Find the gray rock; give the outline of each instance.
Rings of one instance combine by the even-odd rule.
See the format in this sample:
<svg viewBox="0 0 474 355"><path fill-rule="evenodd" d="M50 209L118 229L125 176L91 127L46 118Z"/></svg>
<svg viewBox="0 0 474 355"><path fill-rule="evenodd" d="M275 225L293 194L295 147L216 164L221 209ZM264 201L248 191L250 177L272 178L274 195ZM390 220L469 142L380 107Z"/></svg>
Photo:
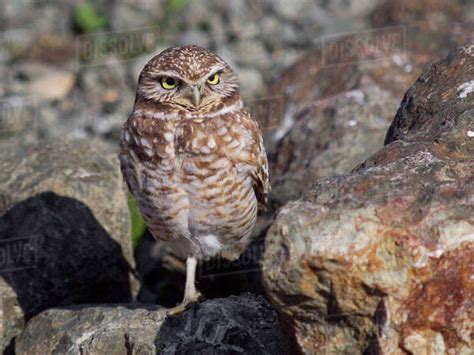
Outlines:
<svg viewBox="0 0 474 355"><path fill-rule="evenodd" d="M457 56L466 58L467 63L461 63L469 70L473 70L469 63L474 57L474 44L463 46L456 54L451 54L437 65L432 67L421 75L414 84L407 92L393 121L387 134L385 144L401 139L410 141L417 140L434 140L454 130L458 130L463 127L468 127L474 129L473 125L466 124L474 117L472 109L474 98L474 77L459 72L449 73L445 71L458 61ZM450 84L448 96L443 90L448 79Z"/></svg>
<svg viewBox="0 0 474 355"><path fill-rule="evenodd" d="M166 309L143 305L102 305L100 306L77 306L64 309L50 309L33 318L29 321L25 330L17 340L15 350L16 354L125 354L157 354L154 342L156 336L166 319Z"/></svg>
<svg viewBox="0 0 474 355"><path fill-rule="evenodd" d="M42 101L51 101L64 99L70 92L75 83L75 76L72 72L68 71L51 70L40 77L32 81L29 85L29 94L33 96L36 99Z"/></svg>
<svg viewBox="0 0 474 355"><path fill-rule="evenodd" d="M203 31L195 30L188 30L180 36L179 40L179 44L182 45L188 45L192 44L204 47L208 47L209 45L209 38L208 34L204 33Z"/></svg>
<svg viewBox="0 0 474 355"><path fill-rule="evenodd" d="M267 300L248 294L221 299L209 300L195 305L181 314L174 317L166 317L166 309L140 305L105 305L94 307L77 307L65 309L51 309L40 314L29 321L25 330L16 342L16 354L48 354L52 353L71 354L83 353L90 354L212 354L244 353L249 354L286 354L284 338L279 326L278 317Z"/></svg>
<svg viewBox="0 0 474 355"><path fill-rule="evenodd" d="M378 5L378 1L372 0L359 0L359 1L341 0L329 1L331 2L320 1L327 9L333 16L347 18L362 17L366 16L371 13L374 8Z"/></svg>
<svg viewBox="0 0 474 355"><path fill-rule="evenodd" d="M2 220L2 263L0 273L1 296L4 309L1 322L7 326L2 328L5 333L0 348L4 349L13 334L20 332L23 317L29 317L51 306L81 302L104 302L108 299L105 290L98 286L91 287L98 282L111 287L110 300L126 300L137 288L136 282L129 272L134 266L131 243L129 215L124 188L115 153L99 141L80 141L59 139L55 142L43 143L38 146L10 147L4 151L0 165L0 214L5 214ZM49 195L38 195L45 192L54 193L53 198ZM71 214L65 215L63 209ZM22 201L23 205L14 205ZM17 305L10 308L5 305Z"/></svg>
<svg viewBox="0 0 474 355"><path fill-rule="evenodd" d="M245 101L246 98L252 99L259 96L263 90L263 79L261 74L258 70L246 68L237 68L237 72L238 78L241 88L241 94Z"/></svg>
<svg viewBox="0 0 474 355"><path fill-rule="evenodd" d="M341 174L349 172L357 162L361 163L383 145L383 139L398 104L398 100L390 93L375 85L369 86L314 101L312 105L302 111L294 125L279 143L275 151L272 161L273 190L271 196L271 200L275 208L279 207L290 200L294 200L300 197L318 178Z"/></svg>
<svg viewBox="0 0 474 355"><path fill-rule="evenodd" d="M152 2L145 0L141 0L132 2L122 1L118 2L111 7L110 20L112 28L117 31L126 31L132 29L138 29L150 26L156 26L158 20L162 18L165 7L165 1L163 0ZM110 4L105 5L110 7Z"/></svg>
<svg viewBox="0 0 474 355"><path fill-rule="evenodd" d="M127 70L120 58L114 57L107 57L104 61L103 65L97 66L86 66L82 68L78 79L84 88L77 98L76 104L77 116L68 126L89 128L97 135L105 136L119 132L122 124L129 114L133 105L135 92L130 86L128 82L129 79ZM137 78L133 78L133 83L136 83Z"/></svg>
<svg viewBox="0 0 474 355"><path fill-rule="evenodd" d="M474 146L471 132L474 104L474 93L463 95L464 85L474 77L474 57L472 47L466 46L453 51L446 59L431 65L407 93L388 136L388 144L349 174L317 180L314 185L300 200L289 203L280 210L267 235L263 269L264 284L274 305L286 320L287 330L294 338L294 346L306 353L388 353L401 354L407 351L414 354L471 353L472 303L474 292L472 285L472 261L474 257L474 212L473 196Z"/></svg>

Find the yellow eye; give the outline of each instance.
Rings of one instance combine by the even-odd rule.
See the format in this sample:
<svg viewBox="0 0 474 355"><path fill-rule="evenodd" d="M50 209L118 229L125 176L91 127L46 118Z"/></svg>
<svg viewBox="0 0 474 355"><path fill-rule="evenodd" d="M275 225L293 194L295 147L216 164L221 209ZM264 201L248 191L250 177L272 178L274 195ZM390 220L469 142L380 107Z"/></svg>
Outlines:
<svg viewBox="0 0 474 355"><path fill-rule="evenodd" d="M220 74L216 73L212 75L207 79L207 83L208 83L212 85L216 85L218 84L220 80L219 75Z"/></svg>
<svg viewBox="0 0 474 355"><path fill-rule="evenodd" d="M167 90L171 90L175 88L178 84L178 82L175 78L171 77L163 77L161 80L161 84L163 88Z"/></svg>

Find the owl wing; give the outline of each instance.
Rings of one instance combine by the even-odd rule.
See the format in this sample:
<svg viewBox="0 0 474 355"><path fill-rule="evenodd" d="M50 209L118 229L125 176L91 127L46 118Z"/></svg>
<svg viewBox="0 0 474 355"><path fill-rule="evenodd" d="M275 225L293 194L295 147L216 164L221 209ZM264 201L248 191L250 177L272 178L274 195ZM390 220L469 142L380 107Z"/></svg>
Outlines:
<svg viewBox="0 0 474 355"><path fill-rule="evenodd" d="M271 190L271 186L269 178L268 167L268 162L266 152L263 143L262 133L256 121L255 122L245 110L241 113L243 117L242 122L244 137L240 140L242 145L238 160L245 163L252 180L252 184L259 206L259 212L265 211L269 193Z"/></svg>

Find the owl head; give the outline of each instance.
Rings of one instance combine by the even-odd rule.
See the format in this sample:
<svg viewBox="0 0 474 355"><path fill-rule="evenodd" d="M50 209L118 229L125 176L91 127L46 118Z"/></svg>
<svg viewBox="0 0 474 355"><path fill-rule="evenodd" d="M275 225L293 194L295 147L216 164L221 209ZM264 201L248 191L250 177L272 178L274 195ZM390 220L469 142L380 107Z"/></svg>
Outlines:
<svg viewBox="0 0 474 355"><path fill-rule="evenodd" d="M237 78L230 66L217 55L204 48L193 45L169 48L154 57L146 64L139 77L137 93L137 100L145 100L164 107L194 112L208 109L220 103L224 99L239 95L238 90Z"/></svg>

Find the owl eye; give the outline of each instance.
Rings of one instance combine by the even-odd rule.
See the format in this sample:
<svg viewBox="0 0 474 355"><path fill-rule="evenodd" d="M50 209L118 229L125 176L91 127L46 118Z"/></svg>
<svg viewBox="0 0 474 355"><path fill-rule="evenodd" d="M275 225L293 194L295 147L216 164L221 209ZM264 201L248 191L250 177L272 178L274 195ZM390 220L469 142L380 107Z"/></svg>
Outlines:
<svg viewBox="0 0 474 355"><path fill-rule="evenodd" d="M161 84L163 88L167 90L171 90L175 88L178 84L178 80L172 77L163 77L161 80Z"/></svg>
<svg viewBox="0 0 474 355"><path fill-rule="evenodd" d="M216 73L212 75L207 79L207 83L211 84L212 85L217 85L219 83L220 79L219 75L220 74Z"/></svg>

